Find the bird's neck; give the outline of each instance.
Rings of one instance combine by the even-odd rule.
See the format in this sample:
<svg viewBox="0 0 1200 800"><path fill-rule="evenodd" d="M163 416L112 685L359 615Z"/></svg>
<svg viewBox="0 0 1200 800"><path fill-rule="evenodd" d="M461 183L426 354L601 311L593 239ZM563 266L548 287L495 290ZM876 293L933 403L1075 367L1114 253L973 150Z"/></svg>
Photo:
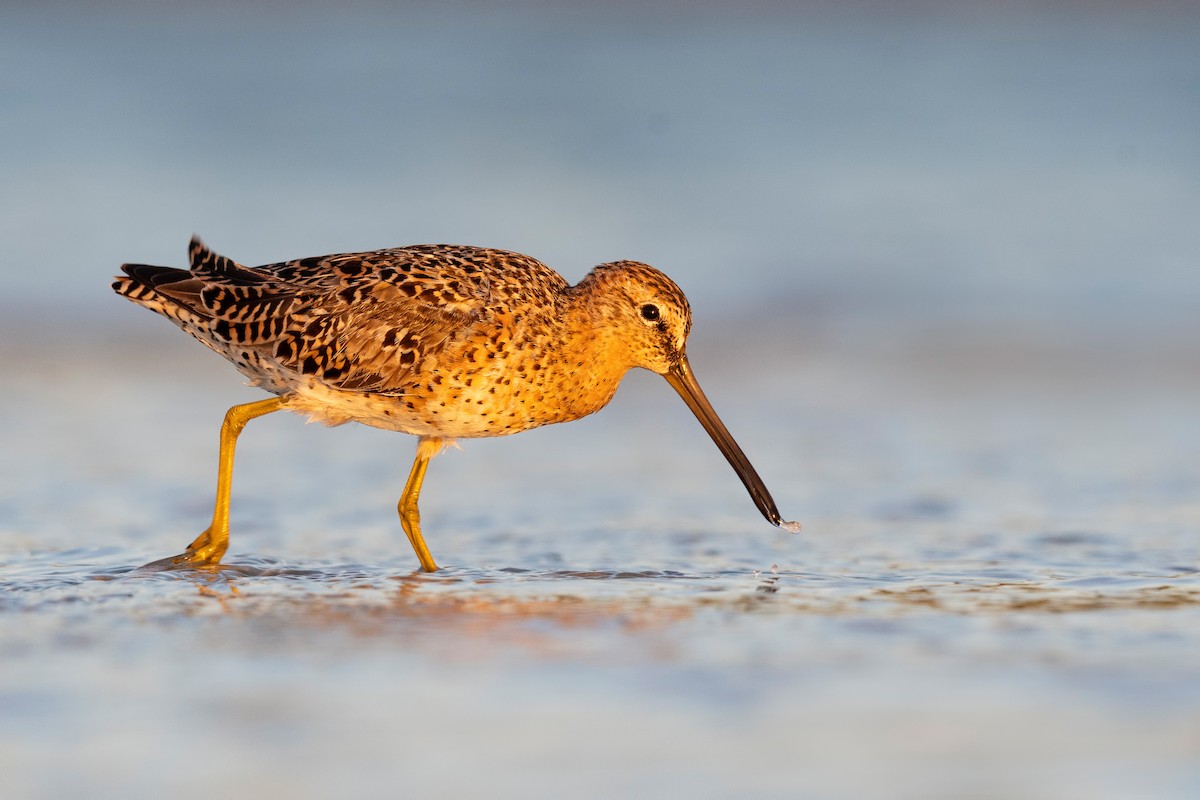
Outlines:
<svg viewBox="0 0 1200 800"><path fill-rule="evenodd" d="M561 378L570 385L574 404L580 416L597 411L610 401L623 377L634 364L628 344L614 332L610 313L603 303L581 289L588 288L582 284L567 296L567 301L560 311L559 320L564 330L561 339L559 360L564 373Z"/></svg>

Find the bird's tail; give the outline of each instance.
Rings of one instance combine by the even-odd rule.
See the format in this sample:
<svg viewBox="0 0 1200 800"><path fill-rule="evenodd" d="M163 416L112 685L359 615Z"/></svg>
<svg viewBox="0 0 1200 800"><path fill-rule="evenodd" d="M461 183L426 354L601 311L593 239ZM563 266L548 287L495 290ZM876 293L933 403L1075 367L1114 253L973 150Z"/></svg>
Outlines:
<svg viewBox="0 0 1200 800"><path fill-rule="evenodd" d="M122 264L121 269L124 274L116 277L112 284L113 291L134 302L171 319L184 326L196 324L206 318L200 296L204 283L188 270L142 264ZM193 239L193 258L198 239Z"/></svg>

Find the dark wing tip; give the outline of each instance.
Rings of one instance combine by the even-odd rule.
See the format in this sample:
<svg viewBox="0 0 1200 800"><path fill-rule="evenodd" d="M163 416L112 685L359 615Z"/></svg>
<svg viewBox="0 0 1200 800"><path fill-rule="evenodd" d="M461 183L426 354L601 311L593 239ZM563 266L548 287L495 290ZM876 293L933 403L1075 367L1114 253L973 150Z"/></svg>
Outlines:
<svg viewBox="0 0 1200 800"><path fill-rule="evenodd" d="M180 269L141 264L124 264L119 268L135 282L141 285L152 288L168 283L173 283L190 277L188 272ZM125 280L118 277L117 282L122 284Z"/></svg>

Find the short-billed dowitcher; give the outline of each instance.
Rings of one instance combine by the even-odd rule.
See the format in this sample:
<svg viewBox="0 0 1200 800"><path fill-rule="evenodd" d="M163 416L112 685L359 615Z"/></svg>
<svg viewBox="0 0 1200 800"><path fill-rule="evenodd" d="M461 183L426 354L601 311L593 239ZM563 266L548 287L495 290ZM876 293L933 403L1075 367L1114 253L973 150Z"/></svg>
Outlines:
<svg viewBox="0 0 1200 800"><path fill-rule="evenodd" d="M662 375L686 402L738 474L760 511L772 523L795 533L800 526L782 520L769 492L706 398L691 370L684 351L692 320L688 300L672 280L646 264L626 260L597 266L575 287L536 259L513 252L467 246L425 245L307 258L248 269L210 250L196 237L189 246L190 270L127 263L113 285L114 291L164 316L228 360L255 385L277 396L228 409L221 429L216 501L211 525L179 555L152 563L157 568L184 568L218 564L228 547L230 493L236 440L248 420L284 408L333 426L351 421L419 436L416 457L398 506L401 522L424 571L438 569L421 535L418 498L429 460L454 439L507 435L542 425L579 419L607 405L626 371L638 366Z"/></svg>

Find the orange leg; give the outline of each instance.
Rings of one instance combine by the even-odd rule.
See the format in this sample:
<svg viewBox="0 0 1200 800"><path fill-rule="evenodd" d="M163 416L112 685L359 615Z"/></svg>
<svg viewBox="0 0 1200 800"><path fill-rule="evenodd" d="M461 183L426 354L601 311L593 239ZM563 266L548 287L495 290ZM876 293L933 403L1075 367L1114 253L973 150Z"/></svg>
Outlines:
<svg viewBox="0 0 1200 800"><path fill-rule="evenodd" d="M283 398L274 397L269 399L231 407L226 414L220 432L219 464L215 504L211 525L190 544L183 553L145 565L150 568L163 569L191 568L217 564L228 548L229 540L229 509L235 449L238 437L248 421L283 408L286 402Z"/></svg>
<svg viewBox="0 0 1200 800"><path fill-rule="evenodd" d="M411 543L423 570L427 572L435 572L438 568L423 538L420 527L420 515L418 507L418 499L429 461L445 446L446 440L430 437L422 437L418 444L417 455L398 505L398 510L402 526Z"/></svg>

